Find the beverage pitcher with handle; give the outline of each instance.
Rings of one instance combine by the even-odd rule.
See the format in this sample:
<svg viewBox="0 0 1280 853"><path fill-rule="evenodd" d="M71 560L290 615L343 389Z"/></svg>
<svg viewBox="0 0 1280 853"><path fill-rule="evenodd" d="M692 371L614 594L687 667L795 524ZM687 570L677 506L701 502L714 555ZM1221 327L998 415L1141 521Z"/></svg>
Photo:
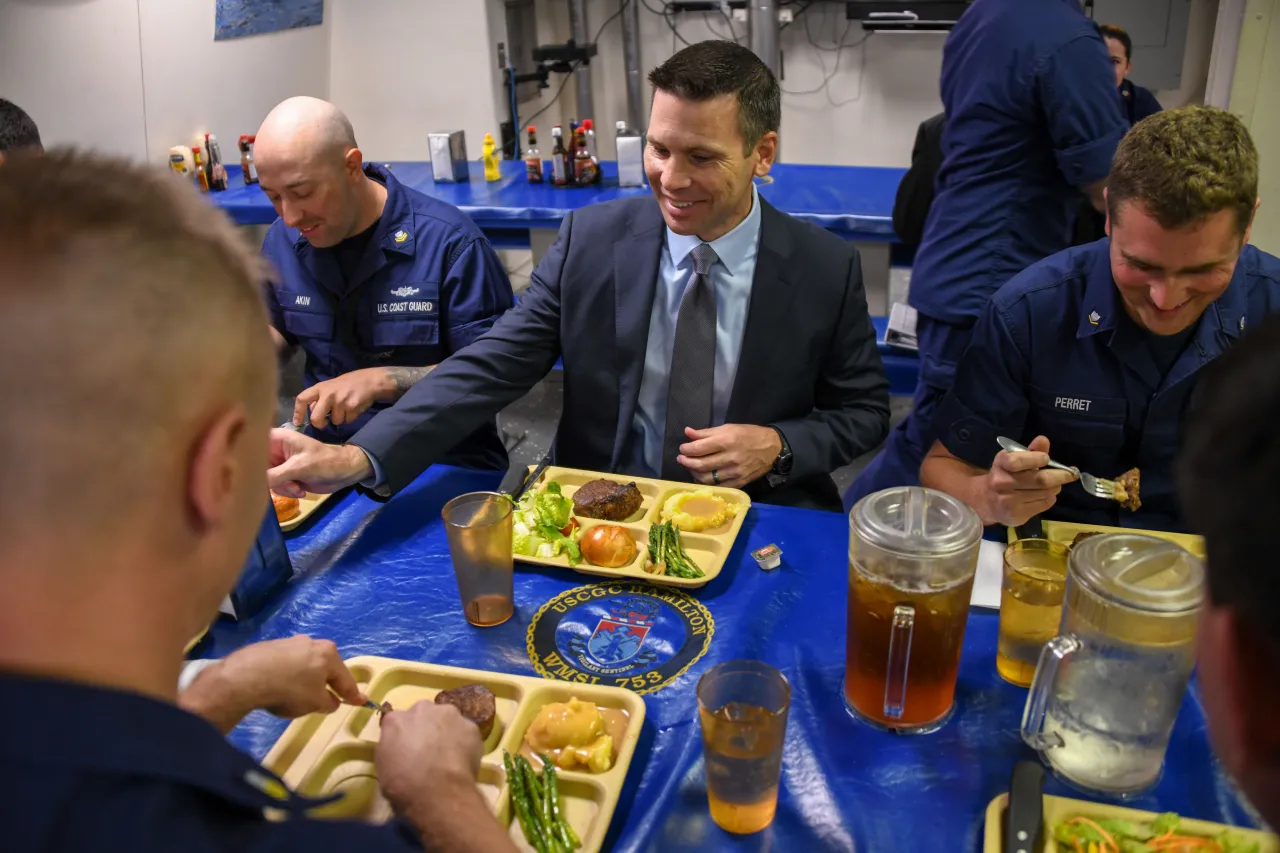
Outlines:
<svg viewBox="0 0 1280 853"><path fill-rule="evenodd" d="M930 732L942 726L951 714L963 638L982 531L980 518L964 503L944 493L918 487L898 487L868 495L855 506L850 516L848 624L844 694L847 707L854 715L878 727L911 734Z"/></svg>
<svg viewBox="0 0 1280 853"><path fill-rule="evenodd" d="M1021 736L1062 780L1087 792L1122 797L1140 794L1159 780L1168 743L1194 665L1196 624L1204 593L1204 567L1196 557L1175 544L1139 534L1098 535L1079 542L1070 553L1063 613L1058 636L1044 646L1024 712Z"/></svg>

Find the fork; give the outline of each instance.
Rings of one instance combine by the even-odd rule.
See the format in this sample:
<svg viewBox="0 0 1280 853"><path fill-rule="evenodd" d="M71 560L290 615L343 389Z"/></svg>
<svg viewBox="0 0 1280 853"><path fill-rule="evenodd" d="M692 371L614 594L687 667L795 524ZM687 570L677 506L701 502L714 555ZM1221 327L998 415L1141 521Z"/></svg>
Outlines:
<svg viewBox="0 0 1280 853"><path fill-rule="evenodd" d="M1071 466L1067 466L1050 459L1048 463L1048 467L1071 472L1077 475L1084 492L1098 498L1108 500L1115 500L1116 490L1116 485L1114 481L1096 477ZM1004 450L1010 452L1032 452L1027 448L1018 442L1000 435L996 440Z"/></svg>

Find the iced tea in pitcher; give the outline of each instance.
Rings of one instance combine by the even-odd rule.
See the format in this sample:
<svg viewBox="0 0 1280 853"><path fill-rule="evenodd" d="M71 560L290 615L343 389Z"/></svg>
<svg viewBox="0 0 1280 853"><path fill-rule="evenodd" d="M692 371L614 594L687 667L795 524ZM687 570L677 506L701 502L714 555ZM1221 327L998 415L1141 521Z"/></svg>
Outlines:
<svg viewBox="0 0 1280 853"><path fill-rule="evenodd" d="M873 724L905 733L925 733L943 725L951 711L982 527L977 515L960 501L942 493L914 486L885 490L863 498L851 513L845 695L847 705L856 715Z"/></svg>

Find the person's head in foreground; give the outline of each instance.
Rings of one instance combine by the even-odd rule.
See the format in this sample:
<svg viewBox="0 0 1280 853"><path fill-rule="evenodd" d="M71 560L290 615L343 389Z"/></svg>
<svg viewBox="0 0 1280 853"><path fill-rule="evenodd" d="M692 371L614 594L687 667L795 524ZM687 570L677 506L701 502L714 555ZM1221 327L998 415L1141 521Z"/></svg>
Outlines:
<svg viewBox="0 0 1280 853"><path fill-rule="evenodd" d="M24 149L44 150L42 144L37 125L23 109L10 101L0 98L0 162L2 162L7 154Z"/></svg>
<svg viewBox="0 0 1280 853"><path fill-rule="evenodd" d="M1193 327L1209 305L1227 289L1243 246L1247 243L1258 202L1258 154L1246 126L1232 113L1211 107L1193 106L1160 112L1139 122L1122 140L1114 158L1107 188L1107 232L1110 237L1112 274L1129 317L1142 328L1157 335L1173 335Z"/></svg>
<svg viewBox="0 0 1280 853"><path fill-rule="evenodd" d="M1097 28L1104 41L1114 69L1116 87L1121 85L1132 69L1132 41L1130 36L1123 28L1113 25L1101 25Z"/></svg>
<svg viewBox="0 0 1280 853"><path fill-rule="evenodd" d="M645 157L648 179L668 227L679 235L694 235L709 243L729 232L751 212L754 178L769 174L777 148L780 119L780 88L773 74L752 51L731 41L706 41L684 48L648 74L654 90Z"/></svg>
<svg viewBox="0 0 1280 853"><path fill-rule="evenodd" d="M1276 708L1280 706L1280 625L1276 613L1280 597L1280 573L1274 545L1274 530L1280 510L1280 319L1272 317L1245 335L1235 347L1210 366L1187 418L1187 430L1179 465L1180 498L1192 530L1204 536L1206 544L1208 600L1203 611L1198 636L1201 693L1217 754L1269 823L1280 823L1280 730L1275 723Z"/></svg>
<svg viewBox="0 0 1280 853"><path fill-rule="evenodd" d="M282 102L270 112L256 133L255 160L261 187L287 226L298 230L316 248L331 247L367 228L376 217L382 200L377 195L381 186L367 178L362 167L363 156L357 145L351 122L332 104L315 98L298 96Z"/></svg>
<svg viewBox="0 0 1280 853"><path fill-rule="evenodd" d="M128 662L128 686L146 693L172 689L184 643L210 622L243 563L266 507L264 464L276 395L274 358L259 290L259 263L228 220L163 172L89 156L14 152L0 173L0 387L21 405L0 410L0 491L10 499L0 514L0 578L11 606L0 619L42 630L47 640L28 649L38 660L14 661L0 644L0 664L37 663L48 672L105 681ZM108 429L89 428L101 416L111 421ZM65 521L74 517L76 535L66 536Z"/></svg>

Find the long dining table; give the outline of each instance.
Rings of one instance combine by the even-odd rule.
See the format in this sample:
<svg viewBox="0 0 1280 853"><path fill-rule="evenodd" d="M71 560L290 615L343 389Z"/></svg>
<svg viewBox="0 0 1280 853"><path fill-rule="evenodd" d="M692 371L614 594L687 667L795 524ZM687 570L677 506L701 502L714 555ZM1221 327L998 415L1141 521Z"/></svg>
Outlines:
<svg viewBox="0 0 1280 853"><path fill-rule="evenodd" d="M603 849L621 851L952 851L986 851L982 818L991 800L1006 791L1014 763L1035 756L1017 733L1027 692L999 679L994 666L998 612L973 608L968 617L953 718L935 734L896 737L852 718L842 700L845 653L848 520L840 514L757 504L751 508L720 576L692 594L715 622L706 654L662 689L644 695L646 717ZM460 493L496 489L499 474L434 466L392 500L381 504L354 490L336 495L288 539L295 577L261 613L241 622L222 619L194 651L195 657L220 657L247 643L302 633L333 640L345 657L371 655L530 676L537 675L527 645L529 622L544 604L563 592L601 580L568 570L515 565L515 616L500 626L478 629L464 620L441 516L442 505ZM744 658L765 661L782 671L793 688L776 817L767 830L743 837L724 833L709 818L695 688L701 675L717 663ZM1240 825L1253 825L1211 752L1197 684L1193 680L1175 726L1162 779L1152 791L1125 804ZM236 745L261 760L288 723L256 711L229 736ZM782 566L762 571L749 552L769 543L783 550ZM1050 776L1045 793L1078 796Z"/></svg>

